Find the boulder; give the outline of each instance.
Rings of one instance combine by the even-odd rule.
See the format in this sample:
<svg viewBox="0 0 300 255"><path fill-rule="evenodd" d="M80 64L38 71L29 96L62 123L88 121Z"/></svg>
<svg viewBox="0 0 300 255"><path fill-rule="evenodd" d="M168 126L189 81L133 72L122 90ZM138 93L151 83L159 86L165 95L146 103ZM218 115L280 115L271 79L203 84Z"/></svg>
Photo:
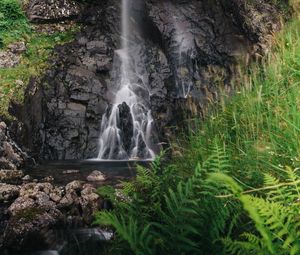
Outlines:
<svg viewBox="0 0 300 255"><path fill-rule="evenodd" d="M100 171L94 170L96 171L94 171L87 177L87 181L92 182L101 182L106 180L107 179L105 175Z"/></svg>

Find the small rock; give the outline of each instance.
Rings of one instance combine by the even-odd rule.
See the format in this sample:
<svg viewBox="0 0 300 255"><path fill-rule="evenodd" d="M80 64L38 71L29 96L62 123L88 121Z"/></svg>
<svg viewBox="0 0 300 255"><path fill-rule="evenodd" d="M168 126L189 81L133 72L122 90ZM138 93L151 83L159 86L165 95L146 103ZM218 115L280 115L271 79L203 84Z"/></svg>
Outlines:
<svg viewBox="0 0 300 255"><path fill-rule="evenodd" d="M52 176L48 176L44 178L40 181L47 182L53 182L54 181L54 177Z"/></svg>
<svg viewBox="0 0 300 255"><path fill-rule="evenodd" d="M57 203L59 203L62 198L64 194L64 190L61 188L56 187L51 191L50 196L49 194L51 200Z"/></svg>
<svg viewBox="0 0 300 255"><path fill-rule="evenodd" d="M64 173L62 174L70 174L79 173L79 170L66 170L62 172Z"/></svg>
<svg viewBox="0 0 300 255"><path fill-rule="evenodd" d="M26 175L21 179L24 181L30 181L31 179L30 175Z"/></svg>
<svg viewBox="0 0 300 255"><path fill-rule="evenodd" d="M92 182L105 181L107 179L105 175L101 172L96 170L92 172L87 178L88 181Z"/></svg>
<svg viewBox="0 0 300 255"><path fill-rule="evenodd" d="M17 43L10 44L8 47L8 48L12 53L19 54L24 53L22 52L26 51L26 46L25 42L15 42Z"/></svg>

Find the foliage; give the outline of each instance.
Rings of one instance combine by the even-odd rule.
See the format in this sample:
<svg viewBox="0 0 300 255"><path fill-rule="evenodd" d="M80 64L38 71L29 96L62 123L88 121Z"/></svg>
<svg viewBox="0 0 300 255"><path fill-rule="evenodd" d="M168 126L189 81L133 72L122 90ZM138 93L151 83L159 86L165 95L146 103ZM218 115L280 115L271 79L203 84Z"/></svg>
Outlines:
<svg viewBox="0 0 300 255"><path fill-rule="evenodd" d="M298 172L287 167L283 174L285 174L284 183L270 175L265 175L265 186L260 191L265 191L264 198L257 195L249 195L242 192L242 189L232 178L221 173L212 174L210 178L218 182L225 183L229 186L234 195L242 204L247 213L253 222L257 231L255 232L245 232L240 235L241 240L232 240L230 236L223 239L225 246L225 254L244 254L242 255L259 254L265 255L272 254L288 254L295 255L300 253L300 239L299 206L300 192L299 194L300 184L300 180ZM258 191L259 190L251 190L246 193Z"/></svg>
<svg viewBox="0 0 300 255"><path fill-rule="evenodd" d="M2 43L2 47L13 41L19 40L27 36L28 33L30 33L30 26L22 9L19 0L0 0L0 42Z"/></svg>
<svg viewBox="0 0 300 255"><path fill-rule="evenodd" d="M24 88L29 82L30 77L37 77L46 69L48 65L47 61L55 45L65 43L70 41L73 39L73 35L77 28L76 26L65 32L57 32L50 35L33 31L20 5L19 1L15 0L0 0L0 44L2 43L3 51L9 43L20 41L25 41L27 49L26 52L22 55L20 64L12 68L0 68L0 115L7 118L11 118L7 111L10 100L12 99L19 103L23 100Z"/></svg>
<svg viewBox="0 0 300 255"><path fill-rule="evenodd" d="M225 172L228 167L228 160L223 150L216 141L212 149L212 155L202 166L198 165L192 175L186 179L179 179L175 177L173 167L167 168L167 171L161 172L162 168L158 159L153 163L151 169L146 169L139 166L136 181L126 185L121 196L122 201L115 200L115 210L111 212L103 211L97 214L97 224L111 225L115 228L119 238L124 241L123 246L128 254L128 250L133 254L198 254L205 251L209 254L218 248L218 246L207 243L207 240L213 240L219 237L225 226L229 211L228 207L223 207L223 202L217 199L212 195L217 192L214 183L205 181L205 176L211 172ZM215 212L215 215L207 214L208 211Z"/></svg>

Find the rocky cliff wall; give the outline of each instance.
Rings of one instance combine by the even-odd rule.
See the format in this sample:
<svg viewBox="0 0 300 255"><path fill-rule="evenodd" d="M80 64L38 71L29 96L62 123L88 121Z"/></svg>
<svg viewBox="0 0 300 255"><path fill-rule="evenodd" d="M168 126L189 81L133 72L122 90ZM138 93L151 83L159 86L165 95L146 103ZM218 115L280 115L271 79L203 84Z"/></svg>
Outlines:
<svg viewBox="0 0 300 255"><path fill-rule="evenodd" d="M142 27L143 34L136 52L141 52L141 63L146 63L148 85L151 96L150 104L160 142L167 142L171 127L180 124L187 113L191 110L190 105L191 100L200 115L206 104L217 99L217 94L220 88L229 91L236 64L240 61L247 62L251 56L262 55L266 50L267 37L279 28L277 9L265 1L254 1L255 5L248 7L241 1L231 4L221 0L202 0L176 1L146 0L132 6L135 20ZM82 28L73 42L56 48L49 69L41 79L32 78L26 93L24 106L14 112L24 124L25 138L23 142L39 159L76 159L91 158L97 155L101 119L112 99L111 88L114 84L111 79L114 55L114 51L120 47L120 0L82 3L76 17L77 21L82 23ZM140 50L144 46L146 50Z"/></svg>

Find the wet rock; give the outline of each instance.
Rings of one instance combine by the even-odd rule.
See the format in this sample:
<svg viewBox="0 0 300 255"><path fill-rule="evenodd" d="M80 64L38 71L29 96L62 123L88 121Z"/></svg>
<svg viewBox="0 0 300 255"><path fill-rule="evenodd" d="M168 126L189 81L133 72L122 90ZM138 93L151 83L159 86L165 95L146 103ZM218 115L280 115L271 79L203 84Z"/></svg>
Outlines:
<svg viewBox="0 0 300 255"><path fill-rule="evenodd" d="M86 222L90 224L94 214L101 209L102 200L98 194L96 194L96 190L93 186L89 185L85 185L84 189L81 192L81 196L79 200L79 203L82 209L82 216L85 221Z"/></svg>
<svg viewBox="0 0 300 255"><path fill-rule="evenodd" d="M79 173L79 170L67 170L63 171L63 174L72 174Z"/></svg>
<svg viewBox="0 0 300 255"><path fill-rule="evenodd" d="M43 232L48 230L58 224L60 227L65 226L85 226L92 223L94 213L101 208L101 199L92 185L78 181L74 181L63 187L55 186L49 183L25 183L19 186L4 184L0 183L0 203L7 203L6 208L0 207L0 226L4 226L0 231L0 247L12 247L21 250L30 242L38 236L42 238Z"/></svg>
<svg viewBox="0 0 300 255"><path fill-rule="evenodd" d="M0 122L0 169L10 169L15 170L23 167L27 164L31 164L31 161L29 156L20 149L10 136L9 131L7 126L4 122ZM14 175L15 172L10 173ZM4 172L2 172L3 176Z"/></svg>
<svg viewBox="0 0 300 255"><path fill-rule="evenodd" d="M48 176L44 178L40 181L45 182L53 182L54 181L54 177L52 176Z"/></svg>
<svg viewBox="0 0 300 255"><path fill-rule="evenodd" d="M64 20L76 18L79 14L81 9L79 3L71 0L31 0L27 7L26 13L30 21L38 23L52 22L56 22Z"/></svg>
<svg viewBox="0 0 300 255"><path fill-rule="evenodd" d="M27 197L34 196L39 192L43 192L48 195L50 195L50 194L53 189L53 185L49 183L40 183L30 182L32 183L27 183L22 185L20 191L20 196Z"/></svg>
<svg viewBox="0 0 300 255"><path fill-rule="evenodd" d="M64 192L65 193L63 188L61 187L55 187L50 193L49 195L50 199L56 203L59 203L63 196L64 196Z"/></svg>
<svg viewBox="0 0 300 255"><path fill-rule="evenodd" d="M20 181L23 176L23 172L19 170L0 170L0 182L7 183L15 183L19 181Z"/></svg>
<svg viewBox="0 0 300 255"><path fill-rule="evenodd" d="M12 185L0 183L0 202L7 202L11 201L17 197L18 197L20 188L18 186L14 185Z"/></svg>
<svg viewBox="0 0 300 255"><path fill-rule="evenodd" d="M72 205L74 205L74 203L77 203L78 196L77 195L74 191L73 192L69 192L65 195L62 198L59 202L58 207L61 208L71 208Z"/></svg>
<svg viewBox="0 0 300 255"><path fill-rule="evenodd" d="M66 192L70 192L74 191L77 192L81 190L83 186L83 182L81 181L76 180L74 181L73 181L67 184L65 190L66 188Z"/></svg>
<svg viewBox="0 0 300 255"><path fill-rule="evenodd" d="M31 179L30 175L26 175L21 179L26 182L27 182L31 180Z"/></svg>
<svg viewBox="0 0 300 255"><path fill-rule="evenodd" d="M30 243L38 241L37 237L41 238L40 237L41 233L46 229L48 229L58 224L62 219L62 214L59 210L55 209L45 210L35 207L28 207L20 210L10 218L6 229L4 233L3 239L6 247L13 246L15 250L22 249L22 247L28 247L28 242ZM32 237L35 236L35 238Z"/></svg>
<svg viewBox="0 0 300 255"><path fill-rule="evenodd" d="M133 134L133 121L130 110L129 106L124 102L118 106L119 110L119 129L120 129L122 133L121 137L122 137L125 150L128 154L129 154L131 147L131 138Z"/></svg>
<svg viewBox="0 0 300 255"><path fill-rule="evenodd" d="M101 172L96 170L94 171L87 177L87 181L93 182L97 182L104 181L106 180L106 176Z"/></svg>
<svg viewBox="0 0 300 255"><path fill-rule="evenodd" d="M8 209L11 215L15 215L19 212L29 208L35 208L35 204L34 199L26 197L20 197L16 199Z"/></svg>

